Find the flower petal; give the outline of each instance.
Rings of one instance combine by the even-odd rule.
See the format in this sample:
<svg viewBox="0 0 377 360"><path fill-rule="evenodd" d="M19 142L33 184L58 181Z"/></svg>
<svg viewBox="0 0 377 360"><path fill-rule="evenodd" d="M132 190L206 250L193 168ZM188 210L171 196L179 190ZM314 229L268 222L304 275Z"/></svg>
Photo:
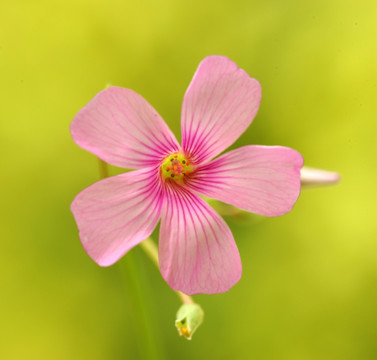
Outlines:
<svg viewBox="0 0 377 360"><path fill-rule="evenodd" d="M239 281L241 274L241 263L239 253L231 232L224 220L206 203L196 195L182 188L181 188L175 191L168 188L161 216L159 248L160 269L163 277L172 288L190 294L205 293L209 294L225 292Z"/></svg>
<svg viewBox="0 0 377 360"><path fill-rule="evenodd" d="M80 232L80 238L84 248L90 257L101 266L107 266L113 264L129 250L150 235L159 221L162 204L162 191L156 169L150 169L133 171L99 181L78 194L72 203L71 208Z"/></svg>
<svg viewBox="0 0 377 360"><path fill-rule="evenodd" d="M164 121L148 102L142 97L131 90L117 87L112 87L98 93L76 116L72 122L70 128L73 140L81 147L91 152L112 165L128 168L138 168L155 165L168 153L179 150L179 145L173 134Z"/></svg>
<svg viewBox="0 0 377 360"><path fill-rule="evenodd" d="M243 70L227 58L222 56L209 56L201 62L185 95L183 103L181 120L182 132L182 147L185 152L193 157L193 161L200 163L214 157L231 145L246 129L250 125L258 110L261 97L261 90L259 82L251 77Z"/></svg>
<svg viewBox="0 0 377 360"><path fill-rule="evenodd" d="M250 212L268 216L278 216L286 213L291 210L300 193L300 172L303 162L302 156L296 151L290 148L275 146L246 146L227 153L197 169L190 183L191 188L204 195L235 206Z"/></svg>

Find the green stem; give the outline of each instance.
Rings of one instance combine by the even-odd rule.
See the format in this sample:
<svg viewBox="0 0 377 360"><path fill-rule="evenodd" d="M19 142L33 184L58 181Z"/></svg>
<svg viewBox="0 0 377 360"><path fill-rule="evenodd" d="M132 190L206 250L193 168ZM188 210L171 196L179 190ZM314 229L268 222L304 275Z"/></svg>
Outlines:
<svg viewBox="0 0 377 360"><path fill-rule="evenodd" d="M140 265L138 262L138 255L135 251L131 251L127 256L125 260L126 268L121 267L121 270L127 279L130 286L129 293L131 297L133 308L138 315L134 320L139 330L136 336L139 340L138 341L140 355L142 359L155 360L160 360L164 358L161 353L161 348L158 336L157 328L155 318L150 312L150 304L147 304L151 296L146 290L142 280L143 276Z"/></svg>
<svg viewBox="0 0 377 360"><path fill-rule="evenodd" d="M103 179L109 177L109 172L107 163L102 160L98 158L99 170L99 175L100 179Z"/></svg>
<svg viewBox="0 0 377 360"><path fill-rule="evenodd" d="M151 320L152 316L150 316L148 309L145 303L146 299L150 299L150 294L147 294L143 286L141 286L139 271L136 271L137 266L135 257L136 253L130 252L127 257L126 261L127 269L125 273L122 267L120 272L129 279L128 283L131 285L132 289L129 293L132 297L133 308L139 313L139 318L134 321L141 325L141 330L138 337L141 340L142 344L139 343L139 350L143 359L159 360L163 358L161 355L161 349L158 343L156 332L153 331L156 327L151 326ZM99 170L100 180L109 177L108 164L99 158Z"/></svg>
<svg viewBox="0 0 377 360"><path fill-rule="evenodd" d="M158 253L158 249L156 245L151 238L147 238L147 239L140 243L139 245L150 258L154 264L158 267L159 267ZM190 304L194 303L193 299L190 296L183 293L179 291L175 291L175 292L183 304Z"/></svg>
<svg viewBox="0 0 377 360"><path fill-rule="evenodd" d="M159 268L158 250L156 245L151 238L147 238L147 239L140 243L140 246L145 252L156 266ZM107 178L109 176L108 165L106 162L98 158L99 163L99 167L100 179ZM194 303L193 298L179 291L175 291L175 292L183 304L190 304Z"/></svg>

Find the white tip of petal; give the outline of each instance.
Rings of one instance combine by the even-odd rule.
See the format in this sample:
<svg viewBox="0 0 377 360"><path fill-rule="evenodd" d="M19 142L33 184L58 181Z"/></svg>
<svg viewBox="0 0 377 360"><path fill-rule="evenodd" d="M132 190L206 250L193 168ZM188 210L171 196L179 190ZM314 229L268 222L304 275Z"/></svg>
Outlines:
<svg viewBox="0 0 377 360"><path fill-rule="evenodd" d="M301 186L310 186L329 185L334 184L340 181L340 177L339 173L335 172L318 169L307 167L303 167L300 174Z"/></svg>

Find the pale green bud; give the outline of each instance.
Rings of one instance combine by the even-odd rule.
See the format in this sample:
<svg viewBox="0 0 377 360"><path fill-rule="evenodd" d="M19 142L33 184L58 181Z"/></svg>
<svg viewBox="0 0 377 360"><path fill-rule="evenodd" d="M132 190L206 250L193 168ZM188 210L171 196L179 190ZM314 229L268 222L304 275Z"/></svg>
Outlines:
<svg viewBox="0 0 377 360"><path fill-rule="evenodd" d="M201 324L203 321L204 316L204 312L200 306L194 302L190 304L183 304L178 311L176 316L177 320L175 321L175 325L177 329L180 336L184 336L186 339L191 340L192 336L196 330Z"/></svg>

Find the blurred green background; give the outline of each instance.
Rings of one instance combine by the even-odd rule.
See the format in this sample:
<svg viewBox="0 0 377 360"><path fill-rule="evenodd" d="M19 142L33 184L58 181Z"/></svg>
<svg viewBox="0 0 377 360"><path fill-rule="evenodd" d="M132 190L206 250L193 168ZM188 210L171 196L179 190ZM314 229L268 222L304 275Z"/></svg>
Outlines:
<svg viewBox="0 0 377 360"><path fill-rule="evenodd" d="M314 1L272 0L244 1L164 0L160 1L82 0L46 1L2 0L0 6L0 152L1 156L0 359L151 359L364 360L377 358L377 259L376 184L377 44L377 1ZM199 62L209 54L226 55L261 82L263 96L260 110L252 125L233 147L249 144L286 145L301 151L307 165L341 172L342 182L337 186L303 191L293 211L280 218L241 220L226 218L235 236L243 262L242 280L227 294L195 297L206 312L205 322L190 342L178 337L174 324L179 301L141 250L137 247L111 268L100 268L83 252L69 207L74 195L98 179L97 161L94 156L76 146L70 138L69 125L78 110L108 83L133 89L144 96L178 134L182 97Z"/></svg>

